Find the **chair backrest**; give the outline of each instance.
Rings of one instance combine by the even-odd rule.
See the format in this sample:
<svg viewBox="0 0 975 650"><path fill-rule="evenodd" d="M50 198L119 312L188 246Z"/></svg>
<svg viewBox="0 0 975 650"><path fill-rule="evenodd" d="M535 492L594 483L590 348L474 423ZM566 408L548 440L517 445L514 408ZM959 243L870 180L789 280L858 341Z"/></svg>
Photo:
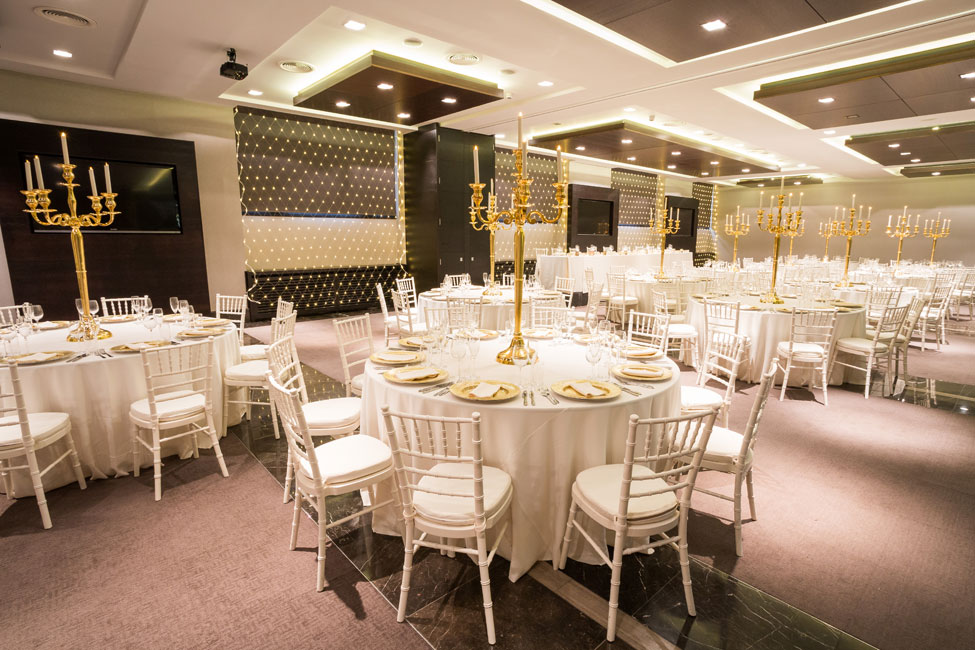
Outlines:
<svg viewBox="0 0 975 650"><path fill-rule="evenodd" d="M792 308L789 345L790 356L793 352L793 348L796 343L810 343L822 346L828 356L835 330L837 309L805 309L799 310Z"/></svg>
<svg viewBox="0 0 975 650"><path fill-rule="evenodd" d="M277 303L275 316L278 318L282 318L295 312L294 303L279 298Z"/></svg>
<svg viewBox="0 0 975 650"><path fill-rule="evenodd" d="M626 265L611 265L610 269L610 273L617 275L621 275L625 276L627 269Z"/></svg>
<svg viewBox="0 0 975 650"><path fill-rule="evenodd" d="M744 431L742 433L742 443L736 460L746 458L749 450L753 451L757 440L758 427L766 406L771 388L778 369L778 358L773 358L767 370L762 376L758 391L755 396Z"/></svg>
<svg viewBox="0 0 975 650"><path fill-rule="evenodd" d="M729 403L735 387L735 382L742 362L747 341L747 336L720 330L710 330L707 335L707 342L704 357L699 369L698 384L702 386L713 380L725 386L725 402Z"/></svg>
<svg viewBox="0 0 975 650"><path fill-rule="evenodd" d="M389 317L388 306L386 301L384 291L381 283L377 283L376 288L384 320L384 322L387 322Z"/></svg>
<svg viewBox="0 0 975 650"><path fill-rule="evenodd" d="M416 306L417 302L417 297L414 277L410 276L411 277L397 278L396 280L397 290L403 294L406 299L406 304L412 308Z"/></svg>
<svg viewBox="0 0 975 650"><path fill-rule="evenodd" d="M584 318L586 322L596 318L601 298L603 284L590 284L588 287L587 300L585 308L585 314Z"/></svg>
<svg viewBox="0 0 975 650"><path fill-rule="evenodd" d="M625 296L626 284L626 278L625 273L609 273L607 275L608 291L610 298L623 297Z"/></svg>
<svg viewBox="0 0 975 650"><path fill-rule="evenodd" d="M243 342L247 296L232 296L216 294L216 303L215 314L217 318L224 318L231 317L228 319L237 321L238 336L241 343Z"/></svg>
<svg viewBox="0 0 975 650"><path fill-rule="evenodd" d="M397 290L391 292L397 326L401 336L403 332L410 334L416 333L417 329L415 325L414 318L415 313L408 307L408 298L401 292Z"/></svg>
<svg viewBox="0 0 975 650"><path fill-rule="evenodd" d="M452 287L456 287L471 283L470 282L470 277L469 273L465 273L461 274L449 274L446 276L449 284Z"/></svg>
<svg viewBox="0 0 975 650"><path fill-rule="evenodd" d="M591 290L594 283L594 273L592 268L587 265L584 269L584 278L586 283L587 289Z"/></svg>
<svg viewBox="0 0 975 650"><path fill-rule="evenodd" d="M535 254L536 258L543 255L548 255L549 249L547 248L535 248Z"/></svg>
<svg viewBox="0 0 975 650"><path fill-rule="evenodd" d="M627 519L629 500L672 492L679 500L680 531L685 531L691 495L717 413L717 409L707 409L675 417L641 419L635 414L630 416L628 432L623 461L623 475L620 487L617 517L620 522ZM633 467L637 463L651 471L634 476Z"/></svg>
<svg viewBox="0 0 975 650"><path fill-rule="evenodd" d="M665 313L648 313L631 310L628 314L627 337L627 344L640 343L645 343L664 352L668 350L669 342L668 331L670 319L670 315Z"/></svg>
<svg viewBox="0 0 975 650"><path fill-rule="evenodd" d="M206 341L176 346L141 349L141 356L146 384L150 418L155 421L158 417L157 405L162 397L169 393L179 392L181 397L191 394L203 395L207 410L212 409L211 385L213 357L213 339L209 337Z"/></svg>
<svg viewBox="0 0 975 650"><path fill-rule="evenodd" d="M393 453L393 461L404 517L409 520L416 516L414 501L419 492L438 496L463 497L471 499L474 516L472 523L476 526L484 526L483 481L483 458L481 450L480 414L475 411L470 418L446 417L410 414L392 411L387 404L381 409L387 441ZM439 488L420 481L426 476L451 480L452 486ZM454 472L444 469L456 465L472 467L469 479L464 471ZM470 490L464 489L466 483L470 483Z"/></svg>
<svg viewBox="0 0 975 650"><path fill-rule="evenodd" d="M274 342L268 347L267 354L269 373L281 386L289 390L297 390L303 403L308 403L308 395L299 358L293 337L288 336Z"/></svg>
<svg viewBox="0 0 975 650"><path fill-rule="evenodd" d="M283 338L293 336L295 328L297 313L292 312L286 316L273 318L271 324L271 341L273 342Z"/></svg>
<svg viewBox="0 0 975 650"><path fill-rule="evenodd" d="M667 294L661 291L651 291L651 306L653 313L658 314L665 315L669 314Z"/></svg>
<svg viewBox="0 0 975 650"><path fill-rule="evenodd" d="M106 316L127 315L135 313L135 307L136 303L148 299L148 295L142 296L133 296L121 298L109 298L101 297L102 313Z"/></svg>
<svg viewBox="0 0 975 650"><path fill-rule="evenodd" d="M932 290L928 304L928 310L929 318L935 317L944 312L949 298L953 289L953 284L949 282L940 284L936 284Z"/></svg>
<svg viewBox="0 0 975 650"><path fill-rule="evenodd" d="M0 307L0 325L6 326L9 325L15 325L26 316L25 305L20 305L8 306Z"/></svg>
<svg viewBox="0 0 975 650"><path fill-rule="evenodd" d="M333 320L333 324L336 333L340 357L342 362L347 396L351 396L352 379L359 371L363 371L367 360L374 351L374 344L371 329L371 323L369 313L359 316Z"/></svg>
<svg viewBox="0 0 975 650"><path fill-rule="evenodd" d="M903 288L899 286L888 287L872 286L868 290L866 302L868 320L877 318L881 310L889 306L898 306Z"/></svg>
<svg viewBox="0 0 975 650"><path fill-rule="evenodd" d="M708 334L713 331L718 331L729 332L735 334L739 333L740 311L740 303L728 301L717 301L706 299L704 300L705 306L705 332Z"/></svg>
<svg viewBox="0 0 975 650"><path fill-rule="evenodd" d="M447 297L447 309L448 325L450 329L468 328L472 327L476 328L480 327L481 319L481 298L463 298Z"/></svg>
<svg viewBox="0 0 975 650"><path fill-rule="evenodd" d="M543 327L556 328L563 322L565 317L571 310L561 305L557 306L533 304L530 313L530 327L535 328Z"/></svg>
<svg viewBox="0 0 975 650"><path fill-rule="evenodd" d="M10 380L11 392L0 393L0 417L6 417L10 414L16 414L17 425L19 424L21 436L21 444L24 450L31 452L34 446L34 441L30 431L28 413L19 376L19 370L16 363L6 363L0 365L7 368ZM36 463L32 453L29 453L28 463Z"/></svg>
<svg viewBox="0 0 975 650"><path fill-rule="evenodd" d="M509 287L513 287L515 280L515 273L504 273L502 276L502 286Z"/></svg>
<svg viewBox="0 0 975 650"><path fill-rule="evenodd" d="M894 338L904 325L910 305L905 305L897 307L892 306L881 309L873 333L874 350L878 343L888 341Z"/></svg>
<svg viewBox="0 0 975 650"><path fill-rule="evenodd" d="M439 304L425 306L423 312L424 321L429 331L442 329L446 331L450 330L450 313L446 304L443 303Z"/></svg>
<svg viewBox="0 0 975 650"><path fill-rule="evenodd" d="M269 371L267 378L269 396L275 406L284 431L295 471L318 486L323 484L319 463L315 457L315 447L301 406L307 401L299 387L280 381L273 371Z"/></svg>
<svg viewBox="0 0 975 650"><path fill-rule="evenodd" d="M567 295L571 298L575 290L575 280L571 277L563 277L557 276L555 280L555 290Z"/></svg>
<svg viewBox="0 0 975 650"><path fill-rule="evenodd" d="M906 351L908 347L913 333L916 327L921 314L926 304L926 300L920 296L916 296L911 301L908 307L908 311L903 321L899 334L902 339L897 345Z"/></svg>

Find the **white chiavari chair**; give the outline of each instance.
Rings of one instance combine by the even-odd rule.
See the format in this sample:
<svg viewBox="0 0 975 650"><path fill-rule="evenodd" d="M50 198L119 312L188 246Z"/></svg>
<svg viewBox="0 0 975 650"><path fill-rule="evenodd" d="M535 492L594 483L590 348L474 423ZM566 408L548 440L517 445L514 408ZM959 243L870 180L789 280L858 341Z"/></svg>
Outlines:
<svg viewBox="0 0 975 650"><path fill-rule="evenodd" d="M351 493L366 489L373 490L374 486L393 477L392 457L390 448L380 440L367 435L349 435L314 446L306 414L307 405L303 404L301 387L292 381L279 380L270 371L266 379L269 389L269 394L280 416L288 445L290 459L294 459L295 500L289 549L295 551L299 526L302 516L302 504L305 500L316 510L318 523L318 544L316 589L323 592L325 585L325 570L327 539L327 530L365 514L393 503L393 498L377 503L374 493L367 506L343 517L330 521L327 512L327 497Z"/></svg>
<svg viewBox="0 0 975 650"><path fill-rule="evenodd" d="M903 287L899 286L872 286L868 289L865 306L868 332L874 327L884 309L888 307L896 307L900 302Z"/></svg>
<svg viewBox="0 0 975 650"><path fill-rule="evenodd" d="M684 413L709 408L719 408L723 413L725 426L728 426L730 407L735 390L737 377L743 362L747 340L745 336L718 330L709 333L699 370L696 386L681 386L681 409ZM720 393L706 387L709 382L716 382L725 389Z"/></svg>
<svg viewBox="0 0 975 650"><path fill-rule="evenodd" d="M415 281L414 277L410 276L409 277L397 278L396 283L397 289L405 299L405 305L416 314L417 300L417 294L415 286Z"/></svg>
<svg viewBox="0 0 975 650"><path fill-rule="evenodd" d="M567 315L571 313L571 310L561 305L555 306L533 304L530 313L530 328L551 328L558 329L560 324L563 323Z"/></svg>
<svg viewBox="0 0 975 650"><path fill-rule="evenodd" d="M27 317L26 312L26 306L22 304L23 305L17 305L0 307L0 326L4 326L15 325L22 320Z"/></svg>
<svg viewBox="0 0 975 650"><path fill-rule="evenodd" d="M343 367L344 383L347 397L362 395L365 365L369 357L374 351L374 345L369 314L359 316L333 320L333 324L336 333L339 352Z"/></svg>
<svg viewBox="0 0 975 650"><path fill-rule="evenodd" d="M555 290L562 294L566 306L571 308L575 289L575 282L573 278L569 277L558 277L557 275L555 283Z"/></svg>
<svg viewBox="0 0 975 650"><path fill-rule="evenodd" d="M680 359L687 365L699 365L699 350L698 345L699 333L693 325L686 323L675 323L670 320L668 328L668 346L665 351L668 355L671 351L671 344L676 341L678 346L676 350ZM669 310L666 293L652 291L650 295L654 314L671 316Z"/></svg>
<svg viewBox="0 0 975 650"><path fill-rule="evenodd" d="M668 331L671 318L669 314L647 313L630 310L626 334L627 347L643 344L666 353L669 346L669 336Z"/></svg>
<svg viewBox="0 0 975 650"><path fill-rule="evenodd" d="M540 256L548 255L549 253L549 249L547 248L535 248L535 253L536 259Z"/></svg>
<svg viewBox="0 0 975 650"><path fill-rule="evenodd" d="M429 332L439 330L450 331L450 313L445 303L425 307L424 312L424 321Z"/></svg>
<svg viewBox="0 0 975 650"><path fill-rule="evenodd" d="M778 342L776 350L778 357L785 360L782 385L779 400L783 401L792 367L803 367L819 372L822 384L824 406L828 406L827 389L829 379L827 373L836 325L837 309L820 309L798 310L793 307L791 316L789 340ZM814 387L815 379L810 377L810 390Z"/></svg>
<svg viewBox="0 0 975 650"><path fill-rule="evenodd" d="M134 314L136 303L148 300L148 295L142 296L133 296L121 298L111 298L101 297L102 313L105 316L124 316Z"/></svg>
<svg viewBox="0 0 975 650"><path fill-rule="evenodd" d="M277 302L275 318L284 318L295 312L294 302L290 302L279 298Z"/></svg>
<svg viewBox="0 0 975 650"><path fill-rule="evenodd" d="M44 529L52 528L52 522L42 481L43 475L62 460L69 459L79 487L83 490L87 488L71 432L71 423L68 413L51 412L27 413L17 364L2 364L7 370L9 393L5 387L0 395L0 474L3 480L4 491L9 499L12 493L12 471L26 469L30 477ZM66 450L41 469L35 453L63 439L65 443ZM14 465L14 459L24 463Z"/></svg>
<svg viewBox="0 0 975 650"><path fill-rule="evenodd" d="M704 454L701 469L721 472L733 475L735 480L733 495L729 496L723 493L695 487L695 491L733 502L736 555L743 556L742 541L742 520L741 511L742 483L746 485L751 520L756 520L756 514L752 474L753 470L758 429L778 367L778 359L773 359L768 369L763 375L758 391L755 396L743 434L724 427L713 426Z"/></svg>
<svg viewBox="0 0 975 650"><path fill-rule="evenodd" d="M920 334L922 351L926 349L926 339L929 332L933 334L936 342L936 349L940 351L942 343L945 339L945 324L948 308L948 303L954 286L949 282L935 286L926 305L921 311L917 323L917 328Z"/></svg>
<svg viewBox="0 0 975 650"><path fill-rule="evenodd" d="M956 284L951 296L950 304L952 313L954 317L960 319L961 315L962 307L967 305L968 309L968 321L975 319L975 269L961 270L956 279Z"/></svg>
<svg viewBox="0 0 975 650"><path fill-rule="evenodd" d="M413 335L425 333L427 329L418 312L408 306L408 298L400 291L391 291L398 333L401 337L404 334Z"/></svg>
<svg viewBox="0 0 975 650"><path fill-rule="evenodd" d="M626 290L627 283L625 273L608 273L607 278L609 286L609 293L607 313L607 318L614 321L622 324L626 323L626 313L628 309L635 308L638 304L638 300L635 296L627 295Z"/></svg>
<svg viewBox="0 0 975 650"><path fill-rule="evenodd" d="M592 268L588 266L584 268L584 278L586 283L587 291L592 291L592 287L596 286L594 279L594 272ZM604 304L608 305L608 299L609 297L607 284L606 284L605 280L599 284L600 289L597 293L599 304Z"/></svg>
<svg viewBox="0 0 975 650"><path fill-rule="evenodd" d="M713 331L720 331L729 332L735 334L739 334L740 318L740 302L720 301L712 300L705 298L704 302L705 306L705 336Z"/></svg>
<svg viewBox="0 0 975 650"><path fill-rule="evenodd" d="M585 329L588 323L592 321L598 320L598 310L600 303L600 295L602 291L602 284L593 284L588 286L587 299L584 313L576 316L576 329L580 328Z"/></svg>
<svg viewBox="0 0 975 650"><path fill-rule="evenodd" d="M464 298L448 297L446 301L448 314L448 325L451 330L467 328L479 328L481 321L481 298Z"/></svg>
<svg viewBox="0 0 975 650"><path fill-rule="evenodd" d="M244 333L247 305L247 296L232 296L216 294L216 305L215 314L217 318L226 318L235 322L238 332L241 360L246 361L257 360L266 358L267 344L244 344Z"/></svg>
<svg viewBox="0 0 975 650"><path fill-rule="evenodd" d="M627 269L626 265L611 265L610 270L610 274L621 275L626 275Z"/></svg>
<svg viewBox="0 0 975 650"><path fill-rule="evenodd" d="M459 287L463 285L471 283L471 279L469 273L465 273L461 274L449 274L446 276L449 286L454 287Z"/></svg>
<svg viewBox="0 0 975 650"><path fill-rule="evenodd" d="M381 284L377 282L376 286L378 298L382 313L384 328L384 344L388 346L390 338L390 325L397 327L396 335L399 336L398 321L395 315L390 315L383 288Z"/></svg>
<svg viewBox="0 0 975 650"><path fill-rule="evenodd" d="M510 523L509 511L513 496L512 479L503 470L483 464L480 414L476 412L469 418L414 415L393 411L383 405L382 413L387 439L392 449L396 480L405 523L404 546L404 564L397 619L405 622L407 602L410 589L414 554L421 546L470 556L478 564L488 643L495 644L495 629L489 567ZM493 545L488 547L488 533L498 524L503 522ZM449 540L468 540L463 546L451 544ZM441 542L430 541L427 536L441 537Z"/></svg>
<svg viewBox="0 0 975 650"><path fill-rule="evenodd" d="M696 616L688 554L687 520L691 497L716 415L715 408L672 418L640 418L631 414L622 463L592 467L578 473L572 487L572 499L558 564L564 570L573 533L576 529L611 570L607 631L607 641L615 641L623 556L667 545L678 552L688 616ZM615 532L612 558L607 554L605 541L595 539L575 522L579 510L604 528ZM650 541L629 546L628 539L651 537Z"/></svg>
<svg viewBox="0 0 975 650"><path fill-rule="evenodd" d="M214 358L212 338L199 343L140 350L147 390L147 398L132 403L129 414L133 435L133 453L134 476L139 477L141 468L140 453L143 448L152 453L155 500L160 500L162 493L161 468L161 444L182 437L191 437L194 445L194 457L199 458L198 434L204 434L210 439L222 476L229 477L214 424L211 385ZM151 442L145 440L141 434L144 429L151 433ZM226 419L228 411L225 407L223 412Z"/></svg>
<svg viewBox="0 0 975 650"><path fill-rule="evenodd" d="M502 273L502 287L513 287L515 280L515 273Z"/></svg>
<svg viewBox="0 0 975 650"><path fill-rule="evenodd" d="M836 341L836 350L833 355L828 375L831 376L833 368L836 364L866 373L864 393L865 400L869 398L871 379L874 368L879 369L883 366L885 370L883 392L885 396L889 391L889 386L891 382L890 363L892 356L892 342L900 330L907 315L909 305L898 307L890 307L884 308L870 338L852 337L841 338ZM864 359L864 367L839 360L840 353Z"/></svg>
<svg viewBox="0 0 975 650"><path fill-rule="evenodd" d="M908 354L913 333L916 328L919 317L926 303L924 298L918 296L913 298L908 307L908 311L900 330L895 338L893 353L894 357L894 374L895 378L901 375L900 365L903 361L903 373L906 377L908 373Z"/></svg>

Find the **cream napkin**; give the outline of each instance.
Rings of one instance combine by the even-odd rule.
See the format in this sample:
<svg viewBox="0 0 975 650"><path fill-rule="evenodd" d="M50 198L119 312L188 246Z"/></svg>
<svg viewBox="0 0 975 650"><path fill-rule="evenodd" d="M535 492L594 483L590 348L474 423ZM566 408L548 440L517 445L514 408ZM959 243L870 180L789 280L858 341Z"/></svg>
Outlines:
<svg viewBox="0 0 975 650"><path fill-rule="evenodd" d="M53 358L57 356L57 354L40 352L39 353L35 353L25 356L19 358L18 361L23 362L41 362L46 361Z"/></svg>
<svg viewBox="0 0 975 650"><path fill-rule="evenodd" d="M634 346L627 347L626 352L627 355L637 357L651 357L656 356L659 352L657 348L646 346Z"/></svg>
<svg viewBox="0 0 975 650"><path fill-rule="evenodd" d="M377 358L386 361L405 361L415 359L415 353L411 352L403 352L387 351L385 352L380 352L376 354Z"/></svg>
<svg viewBox="0 0 975 650"><path fill-rule="evenodd" d="M152 347L146 343L142 342L133 343L127 344L127 347L133 350L139 350L146 349Z"/></svg>
<svg viewBox="0 0 975 650"><path fill-rule="evenodd" d="M62 326L60 323L52 321L48 321L42 322L37 323L37 328L40 330L48 330L57 329Z"/></svg>
<svg viewBox="0 0 975 650"><path fill-rule="evenodd" d="M470 390L469 394L478 398L489 398L494 396L501 388L501 386L497 384L491 384L483 382L479 382L477 386Z"/></svg>
<svg viewBox="0 0 975 650"><path fill-rule="evenodd" d="M550 329L546 328L529 328L524 331L524 336L542 337L554 335L554 331Z"/></svg>
<svg viewBox="0 0 975 650"><path fill-rule="evenodd" d="M665 373L665 369L660 367L654 366L632 365L626 365L622 367L623 374L636 377L657 378L662 377Z"/></svg>
<svg viewBox="0 0 975 650"><path fill-rule="evenodd" d="M568 386L581 395L585 397L600 396L606 394L605 390L594 385L589 382L584 381L582 382L570 382Z"/></svg>
<svg viewBox="0 0 975 650"><path fill-rule="evenodd" d="M397 372L396 377L401 380L417 380L435 376L439 374L439 370L432 368L417 368L413 369L408 369Z"/></svg>

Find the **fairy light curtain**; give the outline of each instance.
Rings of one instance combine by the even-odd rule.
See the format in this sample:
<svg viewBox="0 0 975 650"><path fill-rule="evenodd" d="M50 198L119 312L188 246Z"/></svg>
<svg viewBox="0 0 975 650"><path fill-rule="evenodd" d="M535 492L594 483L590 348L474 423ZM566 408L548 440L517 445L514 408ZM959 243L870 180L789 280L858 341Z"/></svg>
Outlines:
<svg viewBox="0 0 975 650"><path fill-rule="evenodd" d="M697 233L695 257L702 257L708 259L715 259L717 254L717 243L714 223L718 208L717 204L718 196L717 188L714 184L694 182L692 186L692 198L698 199L698 210Z"/></svg>
<svg viewBox="0 0 975 650"><path fill-rule="evenodd" d="M662 186L660 178L655 174L622 169L611 169L611 188L620 191L619 231L618 246L639 247L653 245L654 236L650 229L652 215L658 204L658 191Z"/></svg>
<svg viewBox="0 0 975 650"><path fill-rule="evenodd" d="M539 209L548 210L555 202L555 189L553 185L557 180L557 164L555 158L528 153L527 176L533 179L531 186L531 203ZM524 228L526 237L525 252L525 260L534 260L536 249L543 248L564 247L566 243L565 223L554 224L534 224ZM495 148L495 190L502 208L508 207L505 201L509 201L514 187L515 155L512 149ZM513 230L501 230L496 234L496 260L509 262L514 260L514 247Z"/></svg>

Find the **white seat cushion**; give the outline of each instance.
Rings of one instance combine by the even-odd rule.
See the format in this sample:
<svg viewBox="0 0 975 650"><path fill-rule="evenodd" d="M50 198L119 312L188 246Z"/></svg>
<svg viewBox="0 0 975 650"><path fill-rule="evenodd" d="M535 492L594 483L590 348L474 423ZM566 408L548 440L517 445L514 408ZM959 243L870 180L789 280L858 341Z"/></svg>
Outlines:
<svg viewBox="0 0 975 650"><path fill-rule="evenodd" d="M39 442L69 425L69 417L67 413L55 412L28 413L28 422L32 439ZM20 446L23 440L18 417L14 415L0 418L0 448Z"/></svg>
<svg viewBox="0 0 975 650"><path fill-rule="evenodd" d="M675 338L692 338L696 337L698 333L696 328L692 325L684 323L671 323L668 328L668 336Z"/></svg>
<svg viewBox="0 0 975 650"><path fill-rule="evenodd" d="M573 490L574 494L603 516L611 519L617 515L624 467L623 463L593 467L585 470L577 475ZM673 491L668 491L660 494L629 499L627 517L629 521L644 521L668 517L677 509L678 501ZM666 489L667 485L664 480L658 478L632 482L630 488L631 492L642 493L657 489ZM652 473L646 466L634 464L632 478L651 477Z"/></svg>
<svg viewBox="0 0 975 650"><path fill-rule="evenodd" d="M242 361L248 361L265 359L268 347L268 345L260 344L249 345L241 346L240 351Z"/></svg>
<svg viewBox="0 0 975 650"><path fill-rule="evenodd" d="M361 395L364 383L364 374L360 374L355 376L351 378L351 385L352 389L355 394Z"/></svg>
<svg viewBox="0 0 975 650"><path fill-rule="evenodd" d="M158 395L156 399L156 406L157 414L160 420L177 419L191 415L196 412L203 412L205 405L204 395L187 390L181 390ZM141 420L150 420L150 414L148 398L131 403L130 414L134 417Z"/></svg>
<svg viewBox="0 0 975 650"><path fill-rule="evenodd" d="M357 397L344 397L310 402L302 407L305 418L309 429L336 428L351 426L358 422L361 411L361 399Z"/></svg>
<svg viewBox="0 0 975 650"><path fill-rule="evenodd" d="M258 384L263 383L268 372L269 368L267 360L253 360L240 363L230 367L225 372L225 379L230 381L251 382Z"/></svg>
<svg viewBox="0 0 975 650"><path fill-rule="evenodd" d="M611 304L634 304L638 303L638 298L631 296L615 296L610 299Z"/></svg>
<svg viewBox="0 0 975 650"><path fill-rule="evenodd" d="M327 483L340 483L352 481L380 472L392 466L392 456L390 448L380 440L367 435L352 435L332 440L314 448L314 452L322 479ZM299 459L300 470L308 476L312 476L312 470L307 459Z"/></svg>
<svg viewBox="0 0 975 650"><path fill-rule="evenodd" d="M837 340L837 349L844 351L850 351L860 353L868 353L872 350L878 353L886 351L888 347L886 343L878 341L875 346L873 341L869 339L850 337Z"/></svg>
<svg viewBox="0 0 975 650"><path fill-rule="evenodd" d="M802 359L820 359L825 358L826 354L825 349L820 345L813 343L797 342L792 345L792 351L795 358ZM782 341L777 344L777 352L780 357L787 357L789 353L789 341Z"/></svg>
<svg viewBox="0 0 975 650"><path fill-rule="evenodd" d="M454 524L474 522L473 475L473 465L458 463L439 463L430 468L431 472L458 478L444 478L433 476L424 476L417 481L420 487L437 491L470 495L472 496L449 496L425 492L418 490L414 492L414 505L417 513L428 519ZM488 519L497 514L510 500L512 492L512 482L510 476L501 469L483 465L484 515Z"/></svg>
<svg viewBox="0 0 975 650"><path fill-rule="evenodd" d="M880 334L880 340L888 341L894 337L894 332L884 332ZM876 329L872 327L867 327L866 332L867 336L871 338L876 335Z"/></svg>
<svg viewBox="0 0 975 650"><path fill-rule="evenodd" d="M681 386L681 410L687 410L704 409L714 407L719 407L723 405L723 397L716 392L710 389L698 386Z"/></svg>
<svg viewBox="0 0 975 650"><path fill-rule="evenodd" d="M740 453L743 435L723 427L713 426L704 456L704 462L721 463L731 463ZM750 448L746 453L746 457L743 464L747 465L751 464L753 454Z"/></svg>

